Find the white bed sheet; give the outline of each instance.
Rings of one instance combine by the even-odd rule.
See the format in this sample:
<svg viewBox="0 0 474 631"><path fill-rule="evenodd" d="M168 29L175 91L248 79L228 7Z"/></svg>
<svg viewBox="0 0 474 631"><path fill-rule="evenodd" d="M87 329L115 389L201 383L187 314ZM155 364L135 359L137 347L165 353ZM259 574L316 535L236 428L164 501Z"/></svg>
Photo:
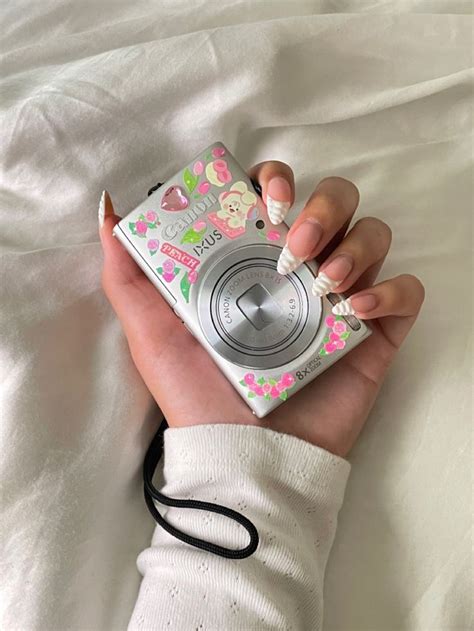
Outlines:
<svg viewBox="0 0 474 631"><path fill-rule="evenodd" d="M157 180L172 173L206 144L221 138L246 166L269 157L289 161L296 173L299 207L318 180L331 173L354 179L363 194L359 214L376 214L394 227L394 245L383 274L418 273L427 287L424 313L395 364L352 457L353 470L327 575L325 630L465 630L472 624L471 492L472 480L469 265L472 192L472 58L471 3L456 0L396 2L370 0L313 2L23 1L2 2L2 51L1 243L2 259L1 304L2 574L2 628L8 630L125 629L140 582L134 559L149 541L154 527L141 498L140 469L144 453L159 416L131 362L122 332L100 289L101 252L97 236L97 205L102 188L109 189L121 214L135 206Z"/></svg>

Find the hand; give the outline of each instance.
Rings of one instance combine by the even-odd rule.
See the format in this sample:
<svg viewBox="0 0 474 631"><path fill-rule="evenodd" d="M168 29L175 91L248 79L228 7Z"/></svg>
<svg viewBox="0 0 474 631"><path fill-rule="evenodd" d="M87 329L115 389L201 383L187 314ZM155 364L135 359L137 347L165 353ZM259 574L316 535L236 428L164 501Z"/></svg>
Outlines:
<svg viewBox="0 0 474 631"><path fill-rule="evenodd" d="M105 194L105 217L100 232L104 253L103 288L123 326L133 360L144 381L163 412L170 426L181 427L197 424L224 423L259 425L297 436L340 456L346 456L361 430L378 393L389 365L414 323L424 299L424 288L416 276L404 275L373 285L390 247L392 233L386 224L375 218L361 218L346 232L360 200L357 188L347 180L333 177L320 182L291 229L280 267L287 271L307 259L316 257L321 265L313 290L320 293L330 288L352 296L343 306L361 319L370 320L374 332L369 338L262 420L256 418L203 348L185 328L157 291L112 234L113 227L120 219L114 212L109 195ZM274 221L282 221L294 199L294 182L291 168L281 162L264 162L251 169L250 176L261 184L263 198Z"/></svg>

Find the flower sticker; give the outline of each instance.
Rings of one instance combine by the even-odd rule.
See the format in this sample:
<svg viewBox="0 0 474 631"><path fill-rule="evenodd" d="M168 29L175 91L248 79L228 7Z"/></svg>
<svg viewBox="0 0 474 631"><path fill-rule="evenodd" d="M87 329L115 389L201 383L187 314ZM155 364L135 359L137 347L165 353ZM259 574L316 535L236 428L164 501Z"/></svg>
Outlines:
<svg viewBox="0 0 474 631"><path fill-rule="evenodd" d="M135 222L129 222L128 227L132 234L141 238L145 238L149 229L155 229L160 223L158 216L156 212L151 210L144 213L140 214L138 218Z"/></svg>
<svg viewBox="0 0 474 631"><path fill-rule="evenodd" d="M257 379L254 373L247 373L239 383L248 389L247 396L249 398L262 397L267 400L279 398L284 401L288 398L288 390L293 387L296 378L290 373L284 373L278 378L269 378L261 377Z"/></svg>
<svg viewBox="0 0 474 631"><path fill-rule="evenodd" d="M171 259L166 259L160 267L156 268L157 273L168 283L172 281L179 274L180 270L175 264L175 262Z"/></svg>
<svg viewBox="0 0 474 631"><path fill-rule="evenodd" d="M331 354L337 350L341 350L345 347L347 339L349 338L350 334L346 324L341 316L330 315L326 317L325 323L328 328L325 338L323 340L323 345L319 352L320 357Z"/></svg>
<svg viewBox="0 0 474 631"><path fill-rule="evenodd" d="M159 248L159 241L156 239L149 239L147 243L147 247L151 256L155 255Z"/></svg>
<svg viewBox="0 0 474 631"><path fill-rule="evenodd" d="M189 229L185 232L181 239L181 244L188 243L195 244L201 242L207 228L206 222L203 220L199 220Z"/></svg>
<svg viewBox="0 0 474 631"><path fill-rule="evenodd" d="M187 304L189 302L189 294L191 285L196 283L198 278L198 274L196 270L190 270L189 272L185 272L181 279L180 286L181 292Z"/></svg>
<svg viewBox="0 0 474 631"><path fill-rule="evenodd" d="M216 158L221 158L224 154L225 156L225 149L222 147L215 147L211 152L213 157Z"/></svg>

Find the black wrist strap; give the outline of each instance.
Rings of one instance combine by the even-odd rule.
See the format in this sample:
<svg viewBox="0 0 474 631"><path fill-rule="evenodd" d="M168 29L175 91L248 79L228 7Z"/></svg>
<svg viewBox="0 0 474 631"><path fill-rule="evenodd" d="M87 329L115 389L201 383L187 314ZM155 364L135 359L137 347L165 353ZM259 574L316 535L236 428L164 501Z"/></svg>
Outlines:
<svg viewBox="0 0 474 631"><path fill-rule="evenodd" d="M168 426L166 420L163 420L148 449L145 458L143 468L144 490L145 501L150 512L158 524L171 535L183 542L216 555L231 559L243 559L253 554L257 548L259 541L259 535L253 523L241 514L227 507L218 504L195 500L187 500L171 498L164 495L156 489L152 482L154 473L163 451L163 433ZM155 505L154 500L166 506L188 509L204 510L222 515L239 523L249 533L250 541L245 548L234 550L194 537L183 532L168 523L158 511Z"/></svg>

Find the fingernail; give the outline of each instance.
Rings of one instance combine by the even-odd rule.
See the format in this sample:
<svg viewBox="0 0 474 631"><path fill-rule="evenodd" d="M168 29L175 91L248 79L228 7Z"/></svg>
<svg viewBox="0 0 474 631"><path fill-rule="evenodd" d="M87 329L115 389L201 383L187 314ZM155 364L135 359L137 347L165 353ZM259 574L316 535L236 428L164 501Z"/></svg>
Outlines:
<svg viewBox="0 0 474 631"><path fill-rule="evenodd" d="M313 295L321 297L335 290L347 277L355 265L352 256L345 254L341 254L331 261L318 275L315 279L312 286L312 291Z"/></svg>
<svg viewBox="0 0 474 631"><path fill-rule="evenodd" d="M289 236L288 245L290 248L293 255L302 259L306 259L319 243L323 235L323 229L320 223L316 220L312 218L308 218L296 228L294 232Z"/></svg>
<svg viewBox="0 0 474 631"><path fill-rule="evenodd" d="M272 224L277 225L284 221L290 207L291 191L290 185L286 179L280 176L278 176L271 179L267 188L267 195L266 200L268 216Z"/></svg>
<svg viewBox="0 0 474 631"><path fill-rule="evenodd" d="M102 193L100 200L98 212L98 217L99 227L102 228L104 224L105 217L114 214L114 210L109 193L105 189Z"/></svg>
<svg viewBox="0 0 474 631"><path fill-rule="evenodd" d="M379 300L377 296L373 294L364 294L364 295L353 297L351 299L352 305L356 313L367 313L375 309L379 305Z"/></svg>
<svg viewBox="0 0 474 631"><path fill-rule="evenodd" d="M304 259L297 257L295 257L289 249L287 244L285 245L281 253L277 263L277 272L282 275L288 274L297 268L302 263Z"/></svg>
<svg viewBox="0 0 474 631"><path fill-rule="evenodd" d="M348 298L336 304L332 309L332 314L344 316L359 314L366 314L375 309L379 302L377 296L370 294L365 294L360 296Z"/></svg>
<svg viewBox="0 0 474 631"><path fill-rule="evenodd" d="M348 315L354 315L355 311L351 303L351 299L350 298L343 300L335 305L332 309L332 313L335 315L347 316Z"/></svg>

